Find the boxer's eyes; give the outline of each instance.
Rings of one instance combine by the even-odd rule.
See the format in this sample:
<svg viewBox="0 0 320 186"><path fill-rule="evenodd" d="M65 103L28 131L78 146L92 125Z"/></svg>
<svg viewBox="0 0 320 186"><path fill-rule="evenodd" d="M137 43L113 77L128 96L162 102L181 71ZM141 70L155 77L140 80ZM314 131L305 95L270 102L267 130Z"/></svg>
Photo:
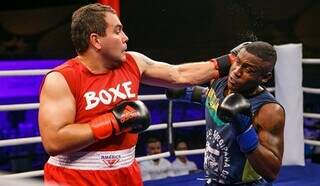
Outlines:
<svg viewBox="0 0 320 186"><path fill-rule="evenodd" d="M257 70L253 67L250 65L245 63L241 63L241 62L238 58L235 62L239 67L240 65L240 69L241 67L245 72L250 73L256 73Z"/></svg>
<svg viewBox="0 0 320 186"><path fill-rule="evenodd" d="M122 26L120 25L116 25L118 26L115 26L114 32L117 34L120 34L122 31Z"/></svg>

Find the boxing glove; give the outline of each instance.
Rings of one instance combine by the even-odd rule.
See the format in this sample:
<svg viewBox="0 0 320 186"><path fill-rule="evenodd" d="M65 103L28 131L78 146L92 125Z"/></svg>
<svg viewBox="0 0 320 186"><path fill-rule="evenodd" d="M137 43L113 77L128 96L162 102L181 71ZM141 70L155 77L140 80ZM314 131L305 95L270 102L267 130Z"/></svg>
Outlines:
<svg viewBox="0 0 320 186"><path fill-rule="evenodd" d="M242 48L243 48L249 44L253 42L244 42L240 44L234 48L230 50L230 53L234 55L235 56L237 56Z"/></svg>
<svg viewBox="0 0 320 186"><path fill-rule="evenodd" d="M89 122L91 128L93 132L94 138L97 140L105 139L113 134L118 135L124 132L129 132L136 133L141 132L147 129L150 125L150 115L148 110L144 103L138 100L136 101L125 101L119 104L112 109L111 112L106 113L95 118Z"/></svg>
<svg viewBox="0 0 320 186"><path fill-rule="evenodd" d="M167 89L165 94L166 94L167 99L191 103L191 102L196 103L202 104L205 102L207 90L208 90L207 88L199 86L195 86L191 87L187 87L182 89Z"/></svg>
<svg viewBox="0 0 320 186"><path fill-rule="evenodd" d="M223 121L230 124L234 130L240 149L243 153L248 153L256 149L259 141L257 133L255 129L252 124L252 115L250 102L245 98L241 95L236 93L232 93L225 97L225 98L222 102L218 107L217 112L218 117Z"/></svg>
<svg viewBox="0 0 320 186"><path fill-rule="evenodd" d="M241 49L247 45L251 43L252 42L243 42L234 48L230 50L230 54L224 55L217 58L211 59L211 60L214 64L216 69L218 69L219 75L219 77L223 77L227 75L228 75L230 67L236 59L237 56Z"/></svg>

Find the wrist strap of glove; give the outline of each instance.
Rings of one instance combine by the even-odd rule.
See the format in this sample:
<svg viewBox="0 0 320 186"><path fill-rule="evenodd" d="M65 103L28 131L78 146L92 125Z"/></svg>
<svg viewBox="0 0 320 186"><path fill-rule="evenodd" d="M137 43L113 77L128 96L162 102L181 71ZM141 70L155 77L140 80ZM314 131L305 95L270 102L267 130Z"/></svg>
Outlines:
<svg viewBox="0 0 320 186"><path fill-rule="evenodd" d="M193 95L194 87L186 87L185 90L185 94L182 98L182 100L186 101L187 102L192 102L193 98Z"/></svg>
<svg viewBox="0 0 320 186"><path fill-rule="evenodd" d="M206 93L207 89L199 86L195 86L191 87L186 87L185 90L185 94L180 100L190 103L193 103L204 104L206 99Z"/></svg>
<svg viewBox="0 0 320 186"><path fill-rule="evenodd" d="M251 152L256 149L259 143L259 141L257 133L254 127L251 125L247 130L238 136L237 135L237 140L241 151L246 154L247 153Z"/></svg>
<svg viewBox="0 0 320 186"><path fill-rule="evenodd" d="M237 57L232 54L227 54L214 59L209 60L214 63L215 67L213 67L219 71L219 77L217 78L223 77L227 75L228 75L231 64L232 65L236 58Z"/></svg>
<svg viewBox="0 0 320 186"><path fill-rule="evenodd" d="M114 127L117 122L112 113L107 113L93 119L89 124L92 130L95 140L99 140L104 139L112 135L113 133ZM117 131L116 129L115 131Z"/></svg>
<svg viewBox="0 0 320 186"><path fill-rule="evenodd" d="M192 99L191 97L191 102L200 104L204 105L206 100L207 90L207 88L202 87L198 86L194 86L193 88Z"/></svg>

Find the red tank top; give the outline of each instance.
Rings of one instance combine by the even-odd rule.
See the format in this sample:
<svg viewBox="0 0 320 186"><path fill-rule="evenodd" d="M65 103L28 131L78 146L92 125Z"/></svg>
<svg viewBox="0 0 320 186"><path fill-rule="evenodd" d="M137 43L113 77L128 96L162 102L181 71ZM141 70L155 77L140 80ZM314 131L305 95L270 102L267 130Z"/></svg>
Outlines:
<svg viewBox="0 0 320 186"><path fill-rule="evenodd" d="M81 63L75 58L69 60L54 69L53 71L58 71L64 76L75 99L76 103L76 110L75 123L86 123L94 118L111 110L117 104L124 100L137 100L140 78L140 72L136 63L132 56L126 53L126 60L120 67L102 74L93 74ZM88 147L83 151L101 151L105 150L108 151L125 149L136 145L138 135L127 132L117 136L112 136L104 140L98 142Z"/></svg>

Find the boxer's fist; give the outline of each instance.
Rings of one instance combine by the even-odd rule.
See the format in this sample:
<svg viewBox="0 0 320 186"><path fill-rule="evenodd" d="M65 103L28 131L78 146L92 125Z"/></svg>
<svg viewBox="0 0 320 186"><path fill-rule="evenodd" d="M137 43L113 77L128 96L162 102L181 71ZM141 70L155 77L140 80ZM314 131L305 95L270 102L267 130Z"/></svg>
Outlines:
<svg viewBox="0 0 320 186"><path fill-rule="evenodd" d="M226 122L231 122L234 127L237 134L238 135L242 133L248 129L252 122L251 117L252 119L251 106L248 100L246 99L241 95L236 93L232 93L225 97L225 98L222 102L218 107L217 112L218 117L223 121Z"/></svg>
<svg viewBox="0 0 320 186"><path fill-rule="evenodd" d="M258 141L258 136L252 124L252 115L250 102L245 98L241 95L236 93L232 93L225 97L225 98L222 102L218 107L217 112L218 117L223 121L230 124L235 133L240 149L244 153L248 153L252 151L257 148L259 140Z"/></svg>
<svg viewBox="0 0 320 186"><path fill-rule="evenodd" d="M150 124L150 115L146 107L143 102L139 101L124 101L118 105L113 108L112 111L104 114L95 118L89 123L92 129L94 137L98 140L107 138L113 134L117 135L126 132L132 132L137 133L142 131L148 128Z"/></svg>
<svg viewBox="0 0 320 186"><path fill-rule="evenodd" d="M121 133L125 131L127 131L135 133L141 132L147 129L150 125L150 115L148 110L144 103L140 101L133 101L135 102L125 101L127 102L123 102L114 108L112 111L117 121L117 123L114 127L115 131L116 134Z"/></svg>

